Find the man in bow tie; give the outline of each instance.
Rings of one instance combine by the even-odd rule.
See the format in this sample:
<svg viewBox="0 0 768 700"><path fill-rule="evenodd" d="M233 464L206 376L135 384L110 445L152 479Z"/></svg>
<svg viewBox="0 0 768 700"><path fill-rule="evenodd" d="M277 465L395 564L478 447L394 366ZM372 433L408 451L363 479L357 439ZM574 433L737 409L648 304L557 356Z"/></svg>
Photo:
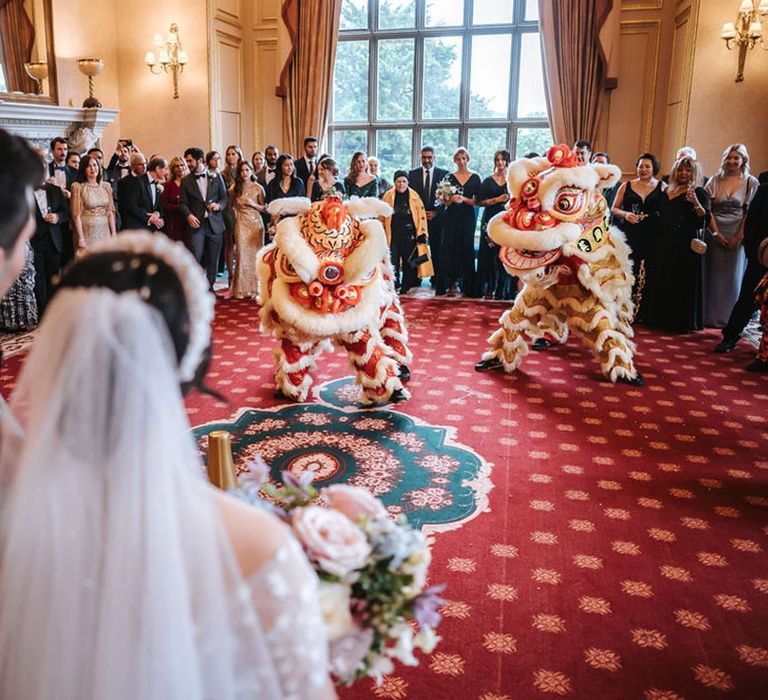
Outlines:
<svg viewBox="0 0 768 700"><path fill-rule="evenodd" d="M68 141L61 137L54 137L50 143L50 149L53 159L48 166L48 172L49 176L45 183L57 186L61 191L64 201L69 210L71 188L77 177L77 171L66 165L68 150ZM65 235L61 252L61 266L65 265L74 258L74 244L72 235Z"/></svg>
<svg viewBox="0 0 768 700"><path fill-rule="evenodd" d="M304 149L304 157L296 160L294 163L297 177L303 181L306 189L306 187L309 176L313 174L316 166L316 156L318 144L318 139L313 136L309 136L304 139L303 145Z"/></svg>
<svg viewBox="0 0 768 700"><path fill-rule="evenodd" d="M268 145L265 150L265 156L266 164L256 176L259 183L266 189L267 184L276 177L276 166L277 160L280 154L278 148L273 145Z"/></svg>
<svg viewBox="0 0 768 700"><path fill-rule="evenodd" d="M161 157L156 157L149 161L146 173L136 177L129 193L126 208L125 229L147 229L154 232L161 230L164 226L161 198L162 187L165 182L168 171L167 161Z"/></svg>
<svg viewBox="0 0 768 700"><path fill-rule="evenodd" d="M131 175L130 159L131 153L131 148L127 140L119 140L115 152L111 158L106 170L107 179L115 191L117 188L117 183L124 178Z"/></svg>
<svg viewBox="0 0 768 700"><path fill-rule="evenodd" d="M58 186L61 188L65 198L69 200L72 183L77 179L77 171L66 165L68 150L68 144L65 138L59 137L55 137L50 143L50 148L53 159L48 167L49 177L47 182Z"/></svg>
<svg viewBox="0 0 768 700"><path fill-rule="evenodd" d="M225 229L225 225L222 213L228 202L227 190L221 174L207 172L205 165L205 155L201 148L192 147L185 150L184 157L190 171L189 175L182 179L180 197L180 210L187 220L186 242L187 246L204 269L208 278L210 290L213 290Z"/></svg>

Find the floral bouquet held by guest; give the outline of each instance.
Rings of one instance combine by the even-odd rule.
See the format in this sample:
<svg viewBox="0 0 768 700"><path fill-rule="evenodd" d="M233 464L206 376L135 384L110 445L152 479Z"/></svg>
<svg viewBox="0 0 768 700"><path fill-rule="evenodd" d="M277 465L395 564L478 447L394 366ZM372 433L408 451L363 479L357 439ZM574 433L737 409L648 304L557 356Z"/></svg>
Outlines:
<svg viewBox="0 0 768 700"><path fill-rule="evenodd" d="M249 463L249 473L240 477L240 491L250 502L265 505L280 514L292 528L320 579L320 602L329 642L330 670L340 682L350 684L367 675L381 683L383 675L393 672L395 659L412 666L419 665L413 653L416 648L430 655L439 640L434 631L442 618L436 609L444 602L438 595L445 585L425 587L431 554L423 535L409 526L403 516L391 521L380 500L361 488L344 485L334 485L317 492L312 485L313 472L307 471L298 478L290 472L283 472L283 487L266 484L269 468L260 461ZM319 498L327 502L329 508L313 504Z"/></svg>
<svg viewBox="0 0 768 700"><path fill-rule="evenodd" d="M434 205L439 206L444 205L448 203L454 195L458 194L458 190L450 181L448 177L445 177L437 186L435 192L436 201Z"/></svg>

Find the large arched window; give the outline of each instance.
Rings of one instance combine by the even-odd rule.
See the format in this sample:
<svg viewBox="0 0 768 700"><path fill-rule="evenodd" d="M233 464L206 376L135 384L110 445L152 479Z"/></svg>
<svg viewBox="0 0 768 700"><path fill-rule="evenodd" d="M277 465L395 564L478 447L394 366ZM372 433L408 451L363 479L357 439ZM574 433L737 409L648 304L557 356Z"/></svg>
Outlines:
<svg viewBox="0 0 768 700"><path fill-rule="evenodd" d="M541 152L552 143L548 126L540 55L537 0L343 0L340 30L335 69L329 136L332 151L344 169L353 151L360 150L380 157L383 175L389 179L396 168L412 168L422 145L433 145L438 166L452 168L451 155L457 146L466 145L472 156L471 169L487 175L492 169L492 155L496 149L508 147L514 158L533 151Z"/></svg>

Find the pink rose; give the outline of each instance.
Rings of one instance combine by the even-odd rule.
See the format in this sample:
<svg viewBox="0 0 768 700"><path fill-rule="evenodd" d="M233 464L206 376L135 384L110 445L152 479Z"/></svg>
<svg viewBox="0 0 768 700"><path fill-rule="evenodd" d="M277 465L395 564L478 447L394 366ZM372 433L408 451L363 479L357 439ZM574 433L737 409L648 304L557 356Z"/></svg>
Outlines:
<svg viewBox="0 0 768 700"><path fill-rule="evenodd" d="M323 571L343 578L366 564L371 551L364 533L346 517L337 511L314 506L297 510L292 523L294 532L304 547L309 557L320 566Z"/></svg>
<svg viewBox="0 0 768 700"><path fill-rule="evenodd" d="M370 494L367 490L357 487L345 485L332 485L323 491L329 502L331 508L343 514L353 521L360 517L366 517L372 519L387 518L387 513L380 500Z"/></svg>

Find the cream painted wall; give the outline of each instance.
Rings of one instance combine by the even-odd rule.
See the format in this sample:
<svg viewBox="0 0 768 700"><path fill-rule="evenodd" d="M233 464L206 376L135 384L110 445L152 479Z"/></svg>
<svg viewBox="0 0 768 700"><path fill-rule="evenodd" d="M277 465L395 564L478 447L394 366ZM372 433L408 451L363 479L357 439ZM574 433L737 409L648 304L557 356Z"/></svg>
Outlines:
<svg viewBox="0 0 768 700"><path fill-rule="evenodd" d="M110 153L119 137L132 138L147 156L156 151L170 157L195 144L207 151L211 142L208 59L208 10L206 0L99 0L93 3L82 0L53 0L53 22L58 76L59 104L79 106L87 95L87 80L77 69L77 58L98 57L105 61L105 70L96 80L96 94L105 107L121 110L118 118L105 132L102 142L105 151ZM180 78L179 100L172 97L172 79L169 74L152 75L144 63L145 52L153 49L153 34L160 32L166 35L172 22L178 23L182 44L188 54L189 62Z"/></svg>
<svg viewBox="0 0 768 700"><path fill-rule="evenodd" d="M77 60L81 58L94 57L103 58L105 65L104 72L95 80L95 93L105 108L121 109L118 87L118 51L114 40L117 14L117 0L101 0L94 2L83 0L53 0L52 5L59 103L65 106L80 106L88 94L88 80L78 71ZM106 151L111 149L121 132L121 114L106 130L102 142Z"/></svg>
<svg viewBox="0 0 768 700"><path fill-rule="evenodd" d="M156 151L168 157L182 153L188 146L198 146L206 150L210 147L211 135L210 123L208 35L208 10L206 0L132 0L118 2L119 18L112 40L117 42L119 92L122 136L133 138L147 156ZM155 33L166 35L173 21L178 24L180 38L189 62L180 76L179 99L173 99L172 78L169 74L152 75L144 63L146 51L154 50L153 39Z"/></svg>
<svg viewBox="0 0 768 700"><path fill-rule="evenodd" d="M743 142L747 147L751 156L753 173L768 170L768 53L758 47L748 52L745 69L745 80L739 84L735 82L738 55L736 51L728 51L719 36L723 23L735 20L739 2L735 0L700 0L700 4L688 122L687 141L696 148L705 173L712 174L718 169L723 149L733 142ZM768 21L764 21L764 27L768 30Z"/></svg>

